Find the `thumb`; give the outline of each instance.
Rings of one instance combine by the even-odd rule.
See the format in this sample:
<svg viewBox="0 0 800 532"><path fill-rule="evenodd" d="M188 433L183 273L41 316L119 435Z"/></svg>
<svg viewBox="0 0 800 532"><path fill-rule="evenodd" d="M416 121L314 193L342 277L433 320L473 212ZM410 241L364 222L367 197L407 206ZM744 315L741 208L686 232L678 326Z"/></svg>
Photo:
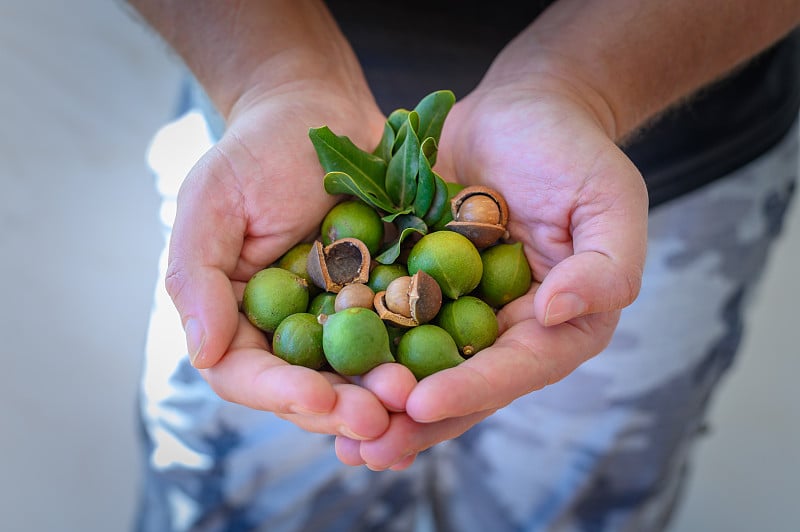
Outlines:
<svg viewBox="0 0 800 532"><path fill-rule="evenodd" d="M211 267L192 264L185 260L176 259L170 261L166 283L167 291L172 299L180 315L186 337L187 349L192 365L200 369L211 367L219 361L227 350L233 339L238 323L238 306L231 284L227 277L221 270Z"/></svg>
<svg viewBox="0 0 800 532"><path fill-rule="evenodd" d="M230 275L234 270L241 252L246 222L239 213L235 198L229 193L214 194L214 186L207 183L219 183L219 179L206 179L214 173L207 161L201 160L187 177L178 195L178 207L170 241L166 288L178 311L186 334L187 349L193 365L198 368L208 368L218 362L230 345L238 326L238 305Z"/></svg>
<svg viewBox="0 0 800 532"><path fill-rule="evenodd" d="M556 325L577 317L589 314L619 310L632 303L637 296L641 285L642 270L637 262L627 264L599 251L584 251L567 258L552 269L547 275L538 290L534 302L534 309L537 320L545 326Z"/></svg>
<svg viewBox="0 0 800 532"><path fill-rule="evenodd" d="M579 207L574 211L572 236L574 253L556 264L546 275L535 296L534 310L537 320L545 326L552 326L582 315L619 310L633 302L638 295L641 286L647 243L647 195L640 177L614 201L602 202L603 206L598 205Z"/></svg>

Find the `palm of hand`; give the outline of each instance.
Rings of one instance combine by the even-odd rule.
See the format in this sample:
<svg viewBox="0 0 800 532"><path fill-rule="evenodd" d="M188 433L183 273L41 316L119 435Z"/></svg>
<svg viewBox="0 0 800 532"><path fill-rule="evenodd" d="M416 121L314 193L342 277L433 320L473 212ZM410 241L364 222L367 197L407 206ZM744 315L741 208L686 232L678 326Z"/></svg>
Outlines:
<svg viewBox="0 0 800 532"><path fill-rule="evenodd" d="M454 109L443 137L439 170L446 178L491 185L506 196L512 213L509 229L513 237L523 242L537 282L529 294L507 306L499 314L503 334L494 345L457 368L437 374L417 384L408 370L396 364L384 364L362 378L359 387L335 375L288 365L270 354L265 337L236 312L236 302L247 279L297 242L314 234L333 201L320 186L319 170L307 134L308 127L321 125L304 119L325 120L344 134L357 122L362 128L351 138L363 147L378 138L383 119L376 110L359 122L346 114L349 107L326 102L312 109L273 99L256 104L233 120L225 137L193 170L182 189L171 252L169 290L186 321L202 316L217 328L204 335L196 364L220 397L283 416L306 430L337 434L337 454L346 463L366 463L374 468L407 467L420 450L458 435L486 416L523 394L561 378L605 345L616 323L619 309L635 290L637 272L623 269L622 279L628 293L602 297L608 280L577 290L589 304L582 313L591 313L554 327L543 327L553 293L572 289L592 269L609 270L611 279L619 281L619 263L641 268L636 245L644 231L646 200L638 173L593 124L570 119L568 110L537 105L509 106L503 102L460 102ZM618 246L633 235L633 245Z"/></svg>
<svg viewBox="0 0 800 532"><path fill-rule="evenodd" d="M619 309L631 302L636 295L644 258L647 198L640 174L584 111L564 99L504 101L497 93L464 99L453 108L443 136L438 169L445 177L469 184L484 184L499 190L508 201L511 214L509 229L512 237L523 242L536 282L529 293L500 310L501 334L496 343L454 369L443 371L420 382L405 399L405 413L393 414L389 430L376 440L357 443L340 438L336 445L341 459L350 464L365 463L377 469L389 467L402 468L411 464L416 453L443 440L458 436L477 422L522 395L559 380L606 346L618 321ZM557 294L577 294L580 304L570 304L576 297Z"/></svg>
<svg viewBox="0 0 800 532"><path fill-rule="evenodd" d="M308 430L361 438L379 436L389 423L386 408L372 393L339 377L287 364L271 354L265 336L238 313L237 307L246 281L257 271L275 261L295 243L314 236L323 217L336 200L323 191L319 166L307 135L308 127L321 125L310 120L326 120L346 132L358 124L354 137L379 138L384 119L376 109L365 118L353 118L365 114L361 105L346 105L313 95L301 101L320 102L314 105L299 105L300 97L296 94L262 100L237 113L221 141L204 156L187 177L179 196L179 207L172 238L167 286L186 323L192 320L203 322L204 335L196 344L201 354L193 360L216 393L225 399L279 415Z"/></svg>

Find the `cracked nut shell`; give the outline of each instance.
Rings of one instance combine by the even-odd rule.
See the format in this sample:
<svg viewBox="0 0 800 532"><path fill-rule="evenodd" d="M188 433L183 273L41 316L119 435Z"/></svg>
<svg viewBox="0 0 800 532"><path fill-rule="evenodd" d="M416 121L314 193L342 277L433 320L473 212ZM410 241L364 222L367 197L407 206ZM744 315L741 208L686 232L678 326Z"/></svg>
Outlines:
<svg viewBox="0 0 800 532"><path fill-rule="evenodd" d="M385 291L381 291L375 295L374 304L375 309L381 318L391 323L404 327L414 327L431 321L437 314L442 305L442 291L435 279L421 270L410 276L403 276L392 281Z"/></svg>
<svg viewBox="0 0 800 532"><path fill-rule="evenodd" d="M478 249L483 249L495 243L506 234L506 228L508 220L508 205L500 193L488 187L482 186L469 186L461 190L451 201L451 208L453 220L446 225L447 229L460 233L472 241Z"/></svg>
<svg viewBox="0 0 800 532"><path fill-rule="evenodd" d="M315 285L329 292L338 293L344 286L354 283L366 283L369 277L370 257L369 251L364 243L354 238L344 238L335 241L325 247L320 240L315 241L308 256L307 263L307 272Z"/></svg>

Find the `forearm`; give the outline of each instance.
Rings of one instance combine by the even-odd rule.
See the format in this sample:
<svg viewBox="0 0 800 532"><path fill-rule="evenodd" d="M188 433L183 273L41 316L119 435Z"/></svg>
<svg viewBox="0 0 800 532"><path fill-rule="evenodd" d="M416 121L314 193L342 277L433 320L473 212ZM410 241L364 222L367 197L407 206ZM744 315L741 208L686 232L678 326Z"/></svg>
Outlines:
<svg viewBox="0 0 800 532"><path fill-rule="evenodd" d="M259 91L290 89L297 82L320 81L357 91L366 91L366 84L355 56L322 2L317 0L247 0L227 1L201 0L129 0L129 2L181 57L206 90L222 115L228 117L234 105L251 89L258 87Z"/></svg>
<svg viewBox="0 0 800 532"><path fill-rule="evenodd" d="M486 77L490 79L507 79L511 76L530 80L545 79L564 81L585 97L601 123L613 138L620 140L664 109L732 69L779 39L800 22L800 4L796 0L738 1L722 0L654 2L639 0L560 0L553 5L502 52Z"/></svg>

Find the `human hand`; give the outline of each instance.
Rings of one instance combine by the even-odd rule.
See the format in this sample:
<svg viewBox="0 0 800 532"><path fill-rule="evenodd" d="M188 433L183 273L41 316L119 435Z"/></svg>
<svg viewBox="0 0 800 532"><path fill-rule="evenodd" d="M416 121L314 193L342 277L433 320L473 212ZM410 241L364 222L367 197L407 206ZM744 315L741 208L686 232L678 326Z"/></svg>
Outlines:
<svg viewBox="0 0 800 532"><path fill-rule="evenodd" d="M364 147L378 142L385 118L368 99L308 83L293 86L291 91L264 91L255 89L245 93L232 109L226 134L200 161L188 175L178 197L178 209L171 241L167 286L184 323L191 358L215 392L227 400L274 413L310 431L347 435L353 438L370 438L381 434L389 423L387 409L403 408L397 397L404 398L411 379L394 381L390 388L382 388L383 405L374 394L333 374L290 365L271 354L265 335L252 326L237 310L245 283L254 273L272 263L297 242L313 237L335 200L321 186L322 173L307 134L309 127L330 124Z"/></svg>
<svg viewBox="0 0 800 532"><path fill-rule="evenodd" d="M417 453L441 441L458 436L479 421L523 395L560 380L607 345L617 324L620 309L631 303L639 291L646 247L647 193L639 172L617 147L583 96L556 83L524 86L515 84L479 89L455 105L444 128L437 170L447 179L456 179L466 184L486 184L505 196L511 213L508 228L512 238L522 242L536 282L529 293L504 307L498 314L502 334L494 344L453 369L442 371L421 381L408 395L403 413L393 413L388 431L377 439L359 442L346 438L337 438L337 454L347 464L365 464L376 469L409 467ZM372 388L380 397L379 382L371 382Z"/></svg>

